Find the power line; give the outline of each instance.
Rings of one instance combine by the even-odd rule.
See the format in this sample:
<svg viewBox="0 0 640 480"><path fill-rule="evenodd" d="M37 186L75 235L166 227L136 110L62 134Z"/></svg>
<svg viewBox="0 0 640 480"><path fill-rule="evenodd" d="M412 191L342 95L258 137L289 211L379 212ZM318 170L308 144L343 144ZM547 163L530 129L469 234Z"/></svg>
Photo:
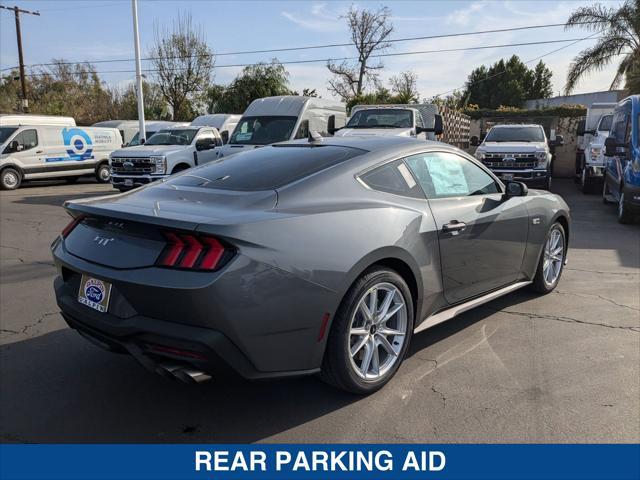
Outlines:
<svg viewBox="0 0 640 480"><path fill-rule="evenodd" d="M551 40L532 42L525 42L505 44L488 45L447 49L428 50L404 52L400 52L372 55L370 58L392 57L439 53L447 53L463 51L470 51L497 48L551 44L568 42L572 42L576 43L590 37L577 39L573 38L571 39ZM293 64L322 63L351 60L355 60L359 57L340 57L338 58L332 58L314 59L283 61L278 63L284 65ZM234 64L215 65L215 68L221 68L244 67L254 65L256 63L240 63ZM136 70L115 70L95 71L96 74L121 73L134 73ZM26 76L35 76L50 75L49 72L30 73ZM70 74L79 75L84 75L94 73L92 72L70 72ZM157 69L142 69L146 73L154 73L160 71ZM167 70L170 71L180 71L180 69Z"/></svg>
<svg viewBox="0 0 640 480"><path fill-rule="evenodd" d="M425 36L407 37L387 40L387 43L394 43L412 41L448 38L486 34L501 33L517 31L565 26L565 23L533 25L519 27L455 33ZM298 51L305 50L320 49L342 47L351 47L354 43L337 43L333 44L329 44L294 47L254 50L248 50L232 52L224 52L201 55L191 55L170 57L176 59L186 58L207 57L211 56L215 57L254 54ZM121 59L110 59L78 62L42 63L28 65L28 67L60 65L70 65L91 63L92 64L132 62L136 59L130 58L123 58ZM140 60L147 61L155 60L159 57L145 57ZM576 25L599 23L601 22L583 22ZM0 71L10 70L12 67L1 69Z"/></svg>

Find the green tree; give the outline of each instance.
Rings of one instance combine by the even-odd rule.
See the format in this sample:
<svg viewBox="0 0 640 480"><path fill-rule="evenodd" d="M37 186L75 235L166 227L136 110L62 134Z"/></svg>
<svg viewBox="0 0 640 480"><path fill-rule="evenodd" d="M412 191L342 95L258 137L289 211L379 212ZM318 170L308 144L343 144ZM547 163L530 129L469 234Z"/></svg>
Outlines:
<svg viewBox="0 0 640 480"><path fill-rule="evenodd" d="M210 86L207 92L207 105L211 113L243 113L250 103L256 99L270 96L287 95L291 94L288 85L289 74L281 63L274 59L271 63L260 63L245 67L241 73L234 79L228 87L217 85Z"/></svg>
<svg viewBox="0 0 640 480"><path fill-rule="evenodd" d="M156 81L165 99L172 109L174 120L191 120L197 112L204 97L204 93L209 85L214 64L214 54L205 41L203 30L194 26L191 17L188 13L184 16L178 15L171 29L155 29L155 42L150 51L150 56L156 72Z"/></svg>
<svg viewBox="0 0 640 480"><path fill-rule="evenodd" d="M481 66L473 70L468 77L462 98L464 98L465 103L476 104L483 108L495 109L501 106L507 106L520 107L525 100L548 97L552 94L551 83L551 72L541 60L534 69L530 69L522 62L518 56L514 55L507 60L502 59L489 67Z"/></svg>
<svg viewBox="0 0 640 480"><path fill-rule="evenodd" d="M146 120L166 120L171 118L167 102L165 101L159 86L153 83L143 81L145 116ZM136 89L134 84L131 84L122 90L113 89L110 91L113 103L114 118L123 119L138 120L138 114Z"/></svg>
<svg viewBox="0 0 640 480"><path fill-rule="evenodd" d="M565 90L567 94L574 90L581 79L589 73L602 70L614 62L619 62L618 66L610 87L614 89L621 84L624 78L631 79L630 88L637 88L637 73L640 69L640 0L627 0L619 7L608 8L599 4L579 8L572 13L566 24L565 29L582 28L599 33L597 41L594 45L583 50L574 58L568 70Z"/></svg>
<svg viewBox="0 0 640 480"><path fill-rule="evenodd" d="M417 75L413 72L409 71L405 71L396 76L391 77L389 81L392 91L398 103L404 104L417 103L419 100L419 94L417 90Z"/></svg>

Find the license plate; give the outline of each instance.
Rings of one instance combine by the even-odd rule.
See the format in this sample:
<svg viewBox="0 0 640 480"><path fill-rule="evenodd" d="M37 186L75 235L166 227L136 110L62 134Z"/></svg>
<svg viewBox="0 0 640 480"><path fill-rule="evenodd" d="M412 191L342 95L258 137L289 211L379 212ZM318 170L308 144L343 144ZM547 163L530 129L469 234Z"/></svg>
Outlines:
<svg viewBox="0 0 640 480"><path fill-rule="evenodd" d="M108 282L90 277L86 275L82 275L79 292L78 293L78 302L91 308L103 313L106 313L108 308L111 290L112 285Z"/></svg>
<svg viewBox="0 0 640 480"><path fill-rule="evenodd" d="M133 180L131 179L125 179L124 184L126 186L133 186Z"/></svg>
<svg viewBox="0 0 640 480"><path fill-rule="evenodd" d="M504 174L503 173L502 178L505 180L513 180L513 174Z"/></svg>

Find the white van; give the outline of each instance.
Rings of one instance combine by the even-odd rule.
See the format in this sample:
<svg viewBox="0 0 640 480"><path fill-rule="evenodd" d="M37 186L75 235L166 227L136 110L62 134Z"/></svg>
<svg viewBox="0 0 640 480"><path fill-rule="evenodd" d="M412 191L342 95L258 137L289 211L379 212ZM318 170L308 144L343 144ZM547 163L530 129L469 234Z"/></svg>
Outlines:
<svg viewBox="0 0 640 480"><path fill-rule="evenodd" d="M54 178L64 178L69 182L75 181L79 176L93 174L100 183L107 183L111 179L108 161L110 153L119 148L123 142L118 130L109 128L44 125L22 126L0 126L0 188L6 190L17 189L23 180Z"/></svg>
<svg viewBox="0 0 640 480"><path fill-rule="evenodd" d="M220 134L225 144L228 143L230 135L232 134L236 126L242 117L242 115L226 114L217 113L219 114L208 114L199 116L191 122L191 126L207 126L216 128Z"/></svg>
<svg viewBox="0 0 640 480"><path fill-rule="evenodd" d="M147 140L158 131L178 126L188 126L189 122L158 121L157 121L145 121L146 140ZM135 133L129 142L125 142L125 146L136 146L140 145L139 136L139 127L137 126L135 128L136 132Z"/></svg>
<svg viewBox="0 0 640 480"><path fill-rule="evenodd" d="M246 110L231 136L229 142L220 150L220 156L228 156L246 150L269 144L295 139L308 137L310 131L314 131L323 136L330 136L332 131L344 126L346 121L346 114L345 105L337 100L298 96L276 96L258 99L253 101Z"/></svg>
<svg viewBox="0 0 640 480"><path fill-rule="evenodd" d="M40 125L51 125L72 126L76 126L75 118L69 117L42 115L18 114L0 114L0 126Z"/></svg>
<svg viewBox="0 0 640 480"><path fill-rule="evenodd" d="M138 120L108 120L99 122L93 124L92 127L114 128L118 129L122 137L124 144L128 144L134 137L137 133L139 129L139 124Z"/></svg>

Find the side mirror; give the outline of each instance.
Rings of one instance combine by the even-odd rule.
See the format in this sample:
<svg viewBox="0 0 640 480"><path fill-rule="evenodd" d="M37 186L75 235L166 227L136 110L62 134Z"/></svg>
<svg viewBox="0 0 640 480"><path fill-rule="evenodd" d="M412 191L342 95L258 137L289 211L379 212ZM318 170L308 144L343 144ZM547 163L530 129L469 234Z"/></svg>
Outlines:
<svg viewBox="0 0 640 480"><path fill-rule="evenodd" d="M144 145L146 142L146 138L142 138L139 140L139 144L141 145Z"/></svg>
<svg viewBox="0 0 640 480"><path fill-rule="evenodd" d="M200 151L207 150L211 149L214 145L213 143L204 139L202 139L196 141L196 150Z"/></svg>
<svg viewBox="0 0 640 480"><path fill-rule="evenodd" d="M564 145L564 139L562 135L556 135L555 139L549 141L549 145L555 147Z"/></svg>
<svg viewBox="0 0 640 480"><path fill-rule="evenodd" d="M443 132L443 120L441 115L436 113L435 117L434 126L434 131L435 135L441 135Z"/></svg>
<svg viewBox="0 0 640 480"><path fill-rule="evenodd" d="M621 147L625 147L626 146L622 143L618 142L618 141L615 137L611 136L610 136L605 139L605 155L608 156L613 156L617 154L617 148Z"/></svg>
<svg viewBox="0 0 640 480"><path fill-rule="evenodd" d="M478 136L475 135L470 137L470 145L476 147L480 145L480 142Z"/></svg>
<svg viewBox="0 0 640 480"><path fill-rule="evenodd" d="M581 120L578 124L576 131L576 135L579 136L584 136L585 134L585 128L586 124L585 120Z"/></svg>
<svg viewBox="0 0 640 480"><path fill-rule="evenodd" d="M327 126L327 132L331 135L333 135L337 130L335 127L335 115L331 115L330 117L329 115Z"/></svg>
<svg viewBox="0 0 640 480"><path fill-rule="evenodd" d="M522 182L516 181L510 181L506 183L506 187L505 196L508 197L522 197L528 195L528 188L526 184Z"/></svg>
<svg viewBox="0 0 640 480"><path fill-rule="evenodd" d="M222 140L223 144L227 144L229 140L229 134L228 130L225 130L220 133Z"/></svg>

